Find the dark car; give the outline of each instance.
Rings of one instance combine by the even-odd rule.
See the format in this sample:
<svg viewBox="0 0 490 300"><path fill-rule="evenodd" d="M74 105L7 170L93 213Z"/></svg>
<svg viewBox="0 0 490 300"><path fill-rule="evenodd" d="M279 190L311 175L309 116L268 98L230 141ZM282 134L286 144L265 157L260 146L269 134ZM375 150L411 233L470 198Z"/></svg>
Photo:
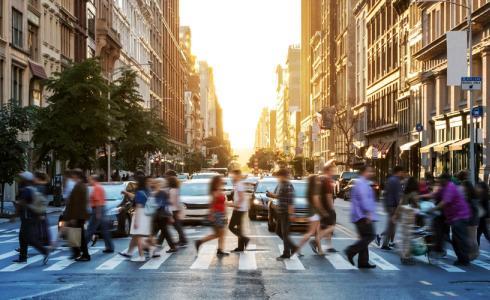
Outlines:
<svg viewBox="0 0 490 300"><path fill-rule="evenodd" d="M106 204L106 218L110 231L117 236L128 236L130 232L132 214L134 210L133 205L133 200L122 194L122 191L126 191L131 193L135 192L136 183L132 182L103 182L99 184L104 188ZM59 218L59 227L64 226L63 212Z"/></svg>
<svg viewBox="0 0 490 300"><path fill-rule="evenodd" d="M277 185L278 181L274 178L268 178L259 180L251 197L250 200L249 218L252 220L256 220L259 217L268 217L268 209L269 199L266 195L267 191L273 192Z"/></svg>
<svg viewBox="0 0 490 300"><path fill-rule="evenodd" d="M353 179L349 181L349 182L344 188L343 193L345 202L346 201L350 201L351 197L351 193L352 189L355 184L357 180L358 179ZM379 197L379 194L380 188L378 184L376 182L370 181L370 184L373 189L374 190L376 199L380 198Z"/></svg>
<svg viewBox="0 0 490 300"><path fill-rule="evenodd" d="M289 224L293 227L299 227L306 228L309 223L308 216L309 212L309 208L307 198L307 182L303 180L292 180L291 182L294 188L294 213L295 221ZM278 199L272 199L269 201L268 224L268 229L271 233L275 230L277 222L277 213Z"/></svg>
<svg viewBox="0 0 490 300"><path fill-rule="evenodd" d="M338 181L338 192L337 196L341 198L344 198L345 196L344 194L345 188L351 180L359 177L359 173L355 171L345 171L341 173L339 178Z"/></svg>

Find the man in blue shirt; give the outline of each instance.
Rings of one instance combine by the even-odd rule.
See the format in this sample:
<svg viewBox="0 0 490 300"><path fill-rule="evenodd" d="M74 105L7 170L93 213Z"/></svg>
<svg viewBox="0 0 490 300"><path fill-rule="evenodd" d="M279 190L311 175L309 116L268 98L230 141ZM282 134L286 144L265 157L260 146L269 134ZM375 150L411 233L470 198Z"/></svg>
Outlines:
<svg viewBox="0 0 490 300"><path fill-rule="evenodd" d="M350 263L354 266L354 256L358 255L358 268L375 268L376 266L369 263L369 254L368 247L375 237L375 232L373 222L377 220L376 209L375 195L370 183L370 179L375 175L373 168L369 166L362 166L359 171L360 175L359 179L357 179L351 193L351 220L355 225L359 235L360 239L354 244L345 249L345 253Z"/></svg>

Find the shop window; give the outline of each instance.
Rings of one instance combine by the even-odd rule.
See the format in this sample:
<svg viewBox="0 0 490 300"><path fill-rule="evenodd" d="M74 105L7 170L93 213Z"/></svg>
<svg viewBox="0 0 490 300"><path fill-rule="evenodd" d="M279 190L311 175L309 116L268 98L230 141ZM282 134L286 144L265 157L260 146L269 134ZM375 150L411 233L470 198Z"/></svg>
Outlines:
<svg viewBox="0 0 490 300"><path fill-rule="evenodd" d="M36 106L41 106L42 89L41 85L38 80L36 80L32 82L31 93L31 97L30 104Z"/></svg>

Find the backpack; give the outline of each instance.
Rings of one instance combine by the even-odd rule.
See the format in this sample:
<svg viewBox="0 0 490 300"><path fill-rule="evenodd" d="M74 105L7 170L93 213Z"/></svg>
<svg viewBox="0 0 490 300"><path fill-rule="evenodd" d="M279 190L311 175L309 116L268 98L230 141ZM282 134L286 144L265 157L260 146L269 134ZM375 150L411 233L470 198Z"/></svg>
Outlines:
<svg viewBox="0 0 490 300"><path fill-rule="evenodd" d="M158 212L161 216L168 217L172 216L172 213L169 201L169 194L165 191L160 191L156 196L156 202L158 203L158 207L157 214Z"/></svg>
<svg viewBox="0 0 490 300"><path fill-rule="evenodd" d="M148 197L147 195L147 200L144 207L144 211L145 215L150 216L151 216L155 215L160 206L155 197L153 196Z"/></svg>
<svg viewBox="0 0 490 300"><path fill-rule="evenodd" d="M46 213L47 209L47 204L48 202L45 196L34 187L28 187L28 188L31 192L32 202L31 204L27 204L26 206L37 215L42 215Z"/></svg>

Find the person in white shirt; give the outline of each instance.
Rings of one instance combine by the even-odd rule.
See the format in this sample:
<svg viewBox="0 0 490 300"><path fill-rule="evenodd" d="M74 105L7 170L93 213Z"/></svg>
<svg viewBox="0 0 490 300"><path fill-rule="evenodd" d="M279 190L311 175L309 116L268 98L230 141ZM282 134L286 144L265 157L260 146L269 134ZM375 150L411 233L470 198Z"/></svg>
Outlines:
<svg viewBox="0 0 490 300"><path fill-rule="evenodd" d="M245 188L242 182L242 175L240 170L233 170L232 173L232 180L234 188L233 195L233 203L228 206L233 207L233 212L230 221L229 225L229 229L232 233L238 237L238 247L233 250L235 252L241 252L245 250L248 244L250 239L243 234L243 217L249 209L249 204L246 198L245 192Z"/></svg>
<svg viewBox="0 0 490 300"><path fill-rule="evenodd" d="M170 202L174 221L173 225L178 234L179 238L178 245L180 247L185 247L187 244L187 239L184 232L182 225L181 216L181 208L179 188L179 182L176 176L168 176L167 179L168 184L169 202Z"/></svg>

